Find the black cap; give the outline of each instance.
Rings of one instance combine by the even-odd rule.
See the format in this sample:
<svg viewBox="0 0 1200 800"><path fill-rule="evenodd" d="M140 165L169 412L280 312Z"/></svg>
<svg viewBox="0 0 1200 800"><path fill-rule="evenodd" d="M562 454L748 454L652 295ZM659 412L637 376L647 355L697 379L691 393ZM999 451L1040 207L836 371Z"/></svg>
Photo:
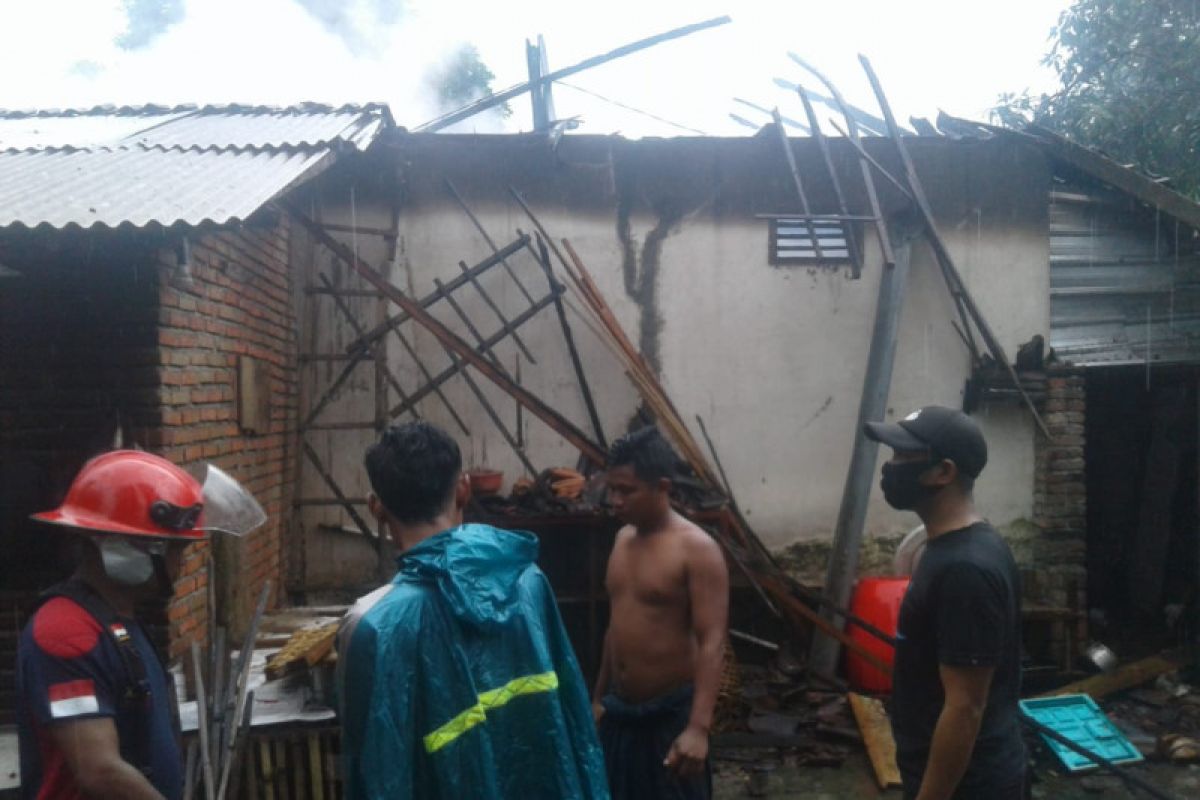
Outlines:
<svg viewBox="0 0 1200 800"><path fill-rule="evenodd" d="M960 472L974 479L980 474L987 462L987 444L976 422L960 410L931 405L922 408L896 423L869 422L865 424L864 431L867 437L901 452L931 451L935 455L954 461Z"/></svg>

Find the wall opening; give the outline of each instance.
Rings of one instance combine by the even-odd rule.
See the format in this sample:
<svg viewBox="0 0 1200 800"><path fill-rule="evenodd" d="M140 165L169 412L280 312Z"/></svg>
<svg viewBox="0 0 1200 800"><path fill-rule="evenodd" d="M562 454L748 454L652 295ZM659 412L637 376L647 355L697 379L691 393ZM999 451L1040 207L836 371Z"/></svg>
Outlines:
<svg viewBox="0 0 1200 800"><path fill-rule="evenodd" d="M1200 398L1197 391L1200 369L1193 367L1159 368L1149 372L1144 366L1096 368L1086 371L1087 391L1085 470L1087 489L1087 555L1089 604L1093 635L1111 644L1124 657L1196 638L1194 617L1200 606L1200 473L1198 469L1200 425Z"/></svg>

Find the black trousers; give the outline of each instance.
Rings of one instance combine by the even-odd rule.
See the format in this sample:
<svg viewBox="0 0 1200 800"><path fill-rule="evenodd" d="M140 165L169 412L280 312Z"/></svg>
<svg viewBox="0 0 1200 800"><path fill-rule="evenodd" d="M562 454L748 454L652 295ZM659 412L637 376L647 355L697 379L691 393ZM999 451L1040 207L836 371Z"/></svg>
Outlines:
<svg viewBox="0 0 1200 800"><path fill-rule="evenodd" d="M686 727L690 716L693 692L689 684L645 703L630 704L611 694L603 699L604 712L599 724L599 736L605 755L606 768L612 800L709 800L712 795L711 767L707 762L703 774L684 781L677 778L663 763L673 742Z"/></svg>

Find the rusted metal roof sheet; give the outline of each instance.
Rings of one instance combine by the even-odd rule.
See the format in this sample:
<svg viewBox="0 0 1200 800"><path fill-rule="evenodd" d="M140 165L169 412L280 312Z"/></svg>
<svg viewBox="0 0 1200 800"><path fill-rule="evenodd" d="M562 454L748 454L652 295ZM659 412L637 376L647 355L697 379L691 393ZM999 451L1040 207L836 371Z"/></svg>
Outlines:
<svg viewBox="0 0 1200 800"><path fill-rule="evenodd" d="M78 111L0 112L0 227L123 225L226 223L245 219L268 201L317 173L345 150L365 150L383 130L394 124L385 105L331 107L308 104L284 108L243 106L100 108Z"/></svg>

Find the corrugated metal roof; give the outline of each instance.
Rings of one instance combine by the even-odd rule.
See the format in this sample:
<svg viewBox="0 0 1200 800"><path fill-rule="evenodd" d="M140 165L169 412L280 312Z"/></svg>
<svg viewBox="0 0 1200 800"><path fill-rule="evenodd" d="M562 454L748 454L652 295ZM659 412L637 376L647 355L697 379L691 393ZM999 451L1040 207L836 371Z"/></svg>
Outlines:
<svg viewBox="0 0 1200 800"><path fill-rule="evenodd" d="M244 219L326 160L334 158L331 150L255 152L215 151L148 151L136 148L110 151L66 151L0 152L0 227L19 224L31 227L44 224L54 227L130 224L139 227L154 222L166 226L178 223L198 225L204 222L223 223Z"/></svg>
<svg viewBox="0 0 1200 800"><path fill-rule="evenodd" d="M125 141L138 143L148 147L218 149L310 147L343 142L360 149L372 140L383 124L383 118L379 115L365 114L358 110L340 110L318 115L283 111L230 114L188 114L176 120L127 137Z"/></svg>
<svg viewBox="0 0 1200 800"><path fill-rule="evenodd" d="M1200 257L1193 251L1191 231L1165 215L1157 215L1109 193L1072 188L1051 194L1050 223L1051 345L1062 360L1081 366L1153 363L1200 363Z"/></svg>
<svg viewBox="0 0 1200 800"><path fill-rule="evenodd" d="M182 113L138 116L106 116L0 117L0 150L26 150L70 147L84 149L115 145L124 139L152 127L178 118Z"/></svg>
<svg viewBox="0 0 1200 800"><path fill-rule="evenodd" d="M225 223L246 218L265 203L327 165L344 149L365 150L384 129L394 124L386 105L332 107L307 104L284 108L239 106L106 108L60 111L0 111L0 227L123 225Z"/></svg>

